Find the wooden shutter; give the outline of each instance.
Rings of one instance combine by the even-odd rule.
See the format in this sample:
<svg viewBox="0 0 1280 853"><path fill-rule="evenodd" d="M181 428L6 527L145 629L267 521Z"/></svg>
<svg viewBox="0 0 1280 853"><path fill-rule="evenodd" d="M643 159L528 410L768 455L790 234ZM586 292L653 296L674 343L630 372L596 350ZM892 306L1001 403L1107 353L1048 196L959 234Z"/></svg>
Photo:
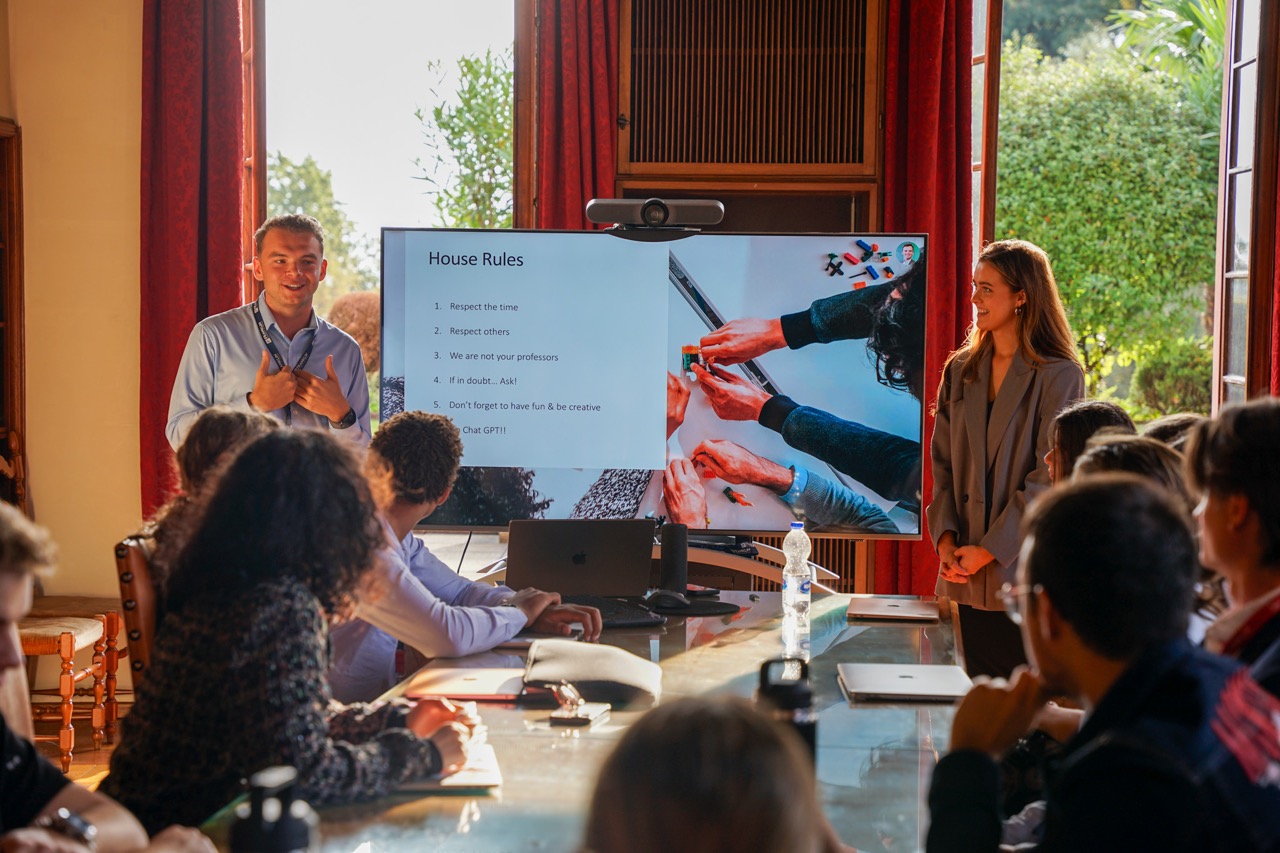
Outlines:
<svg viewBox="0 0 1280 853"><path fill-rule="evenodd" d="M821 0L783 4L772 0L622 0L618 176L758 176L772 178L803 175L876 176L880 78L880 0Z"/></svg>

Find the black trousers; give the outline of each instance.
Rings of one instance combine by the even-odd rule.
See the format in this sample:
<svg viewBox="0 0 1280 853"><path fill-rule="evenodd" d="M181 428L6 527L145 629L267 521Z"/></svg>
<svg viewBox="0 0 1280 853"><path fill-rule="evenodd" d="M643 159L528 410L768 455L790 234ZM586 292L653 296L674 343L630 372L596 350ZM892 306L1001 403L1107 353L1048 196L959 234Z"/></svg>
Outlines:
<svg viewBox="0 0 1280 853"><path fill-rule="evenodd" d="M1019 627L1012 622L1003 611L982 610L962 604L958 606L966 672L972 677L979 675L1007 678L1017 666L1027 663Z"/></svg>

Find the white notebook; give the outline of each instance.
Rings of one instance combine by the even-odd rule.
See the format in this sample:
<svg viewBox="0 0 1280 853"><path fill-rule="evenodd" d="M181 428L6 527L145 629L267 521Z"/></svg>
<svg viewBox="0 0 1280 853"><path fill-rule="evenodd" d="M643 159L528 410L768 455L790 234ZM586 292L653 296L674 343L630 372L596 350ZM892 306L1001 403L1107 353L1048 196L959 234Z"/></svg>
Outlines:
<svg viewBox="0 0 1280 853"><path fill-rule="evenodd" d="M851 701L896 701L917 702L922 701L951 702L965 695L972 686L971 680L960 666L948 665L862 663L840 663L838 667L838 677L843 690Z"/></svg>
<svg viewBox="0 0 1280 853"><path fill-rule="evenodd" d="M467 763L459 770L447 776L436 776L403 784L398 790L416 792L460 793L501 787L503 780L493 747L488 742L474 746L470 749Z"/></svg>

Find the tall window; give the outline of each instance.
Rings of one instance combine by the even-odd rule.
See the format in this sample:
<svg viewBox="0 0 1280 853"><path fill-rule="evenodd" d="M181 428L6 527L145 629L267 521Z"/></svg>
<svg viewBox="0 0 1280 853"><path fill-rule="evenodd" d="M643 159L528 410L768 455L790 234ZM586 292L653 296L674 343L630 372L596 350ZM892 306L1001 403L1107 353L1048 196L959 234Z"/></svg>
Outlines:
<svg viewBox="0 0 1280 853"><path fill-rule="evenodd" d="M1226 58L1224 64L1224 109L1215 319L1216 336L1214 405L1219 406L1268 391L1271 362L1271 321L1274 302L1277 132L1276 121L1279 11L1275 4L1254 0L1231 0Z"/></svg>
<svg viewBox="0 0 1280 853"><path fill-rule="evenodd" d="M982 246L993 239L995 219L996 169L996 151L998 135L998 113L1003 0L973 0L972 91L972 186L973 258L977 258Z"/></svg>

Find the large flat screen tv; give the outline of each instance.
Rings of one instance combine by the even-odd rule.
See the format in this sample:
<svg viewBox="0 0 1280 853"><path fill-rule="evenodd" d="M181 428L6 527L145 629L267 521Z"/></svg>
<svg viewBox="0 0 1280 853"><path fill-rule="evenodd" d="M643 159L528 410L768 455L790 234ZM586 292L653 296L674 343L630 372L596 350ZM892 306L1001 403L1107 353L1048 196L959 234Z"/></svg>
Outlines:
<svg viewBox="0 0 1280 853"><path fill-rule="evenodd" d="M861 537L919 537L920 531L926 241L923 235L856 234L786 235L694 234L667 241L635 241L610 232L413 229L384 229L382 236L382 417L413 409L447 413L463 433L463 466L450 498L424 522L445 529L500 528L512 519L666 517L715 532L779 532L798 517L813 531Z"/></svg>

